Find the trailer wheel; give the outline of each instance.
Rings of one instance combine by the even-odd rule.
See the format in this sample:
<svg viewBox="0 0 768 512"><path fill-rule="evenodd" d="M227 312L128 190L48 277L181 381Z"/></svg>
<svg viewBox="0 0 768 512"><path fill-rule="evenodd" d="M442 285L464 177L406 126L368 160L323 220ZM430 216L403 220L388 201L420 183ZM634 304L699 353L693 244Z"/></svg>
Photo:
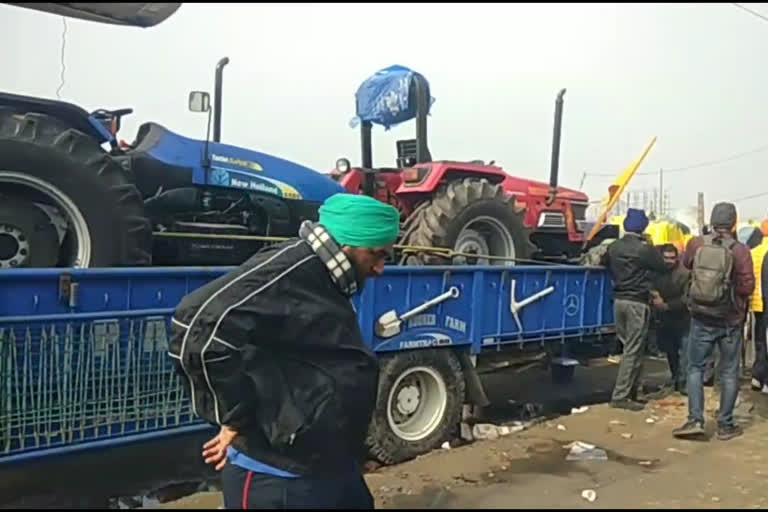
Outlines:
<svg viewBox="0 0 768 512"><path fill-rule="evenodd" d="M458 252L472 254L485 254L507 258L529 259L535 247L529 240L530 230L523 225L524 210L516 207L513 198L505 198L503 188L484 179L466 178L460 181L452 181L438 191L421 213L419 224L409 235L405 241L406 245L425 247L446 247ZM454 264L511 265L515 263L514 259L504 260L458 256L453 259ZM448 264L449 260L439 255L420 253L409 257L408 264Z"/></svg>
<svg viewBox="0 0 768 512"><path fill-rule="evenodd" d="M122 167L107 154L95 139L49 116L35 113L19 114L7 109L0 109L0 203L12 200L19 204L25 203L27 207L4 214L2 229L15 234L15 248L20 247L19 238L38 241L24 250L43 252L28 254L22 266L48 266L51 261L65 267L101 267L151 264L151 223L144 215L142 198ZM24 226L30 227L23 212L41 208L57 230L46 228L35 233L21 232ZM12 243L6 239L9 251ZM11 261L21 261L18 257Z"/></svg>
<svg viewBox="0 0 768 512"><path fill-rule="evenodd" d="M426 349L409 351L381 358L377 403L367 437L367 443L372 455L384 464L397 464L431 451L450 438L459 424L465 395L465 382L459 360L450 349Z"/></svg>
<svg viewBox="0 0 768 512"><path fill-rule="evenodd" d="M558 364L551 364L550 367L552 379L554 383L561 385L570 383L574 378L576 366L574 365L570 365L566 366Z"/></svg>

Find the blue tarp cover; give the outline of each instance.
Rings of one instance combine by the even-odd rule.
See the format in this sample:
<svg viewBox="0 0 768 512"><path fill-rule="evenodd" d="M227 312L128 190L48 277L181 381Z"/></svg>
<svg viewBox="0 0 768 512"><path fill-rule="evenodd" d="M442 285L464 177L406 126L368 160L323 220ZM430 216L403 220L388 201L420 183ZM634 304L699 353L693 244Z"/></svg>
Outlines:
<svg viewBox="0 0 768 512"><path fill-rule="evenodd" d="M409 102L409 90L413 77L417 74L423 78L422 75L404 66L394 65L378 71L362 83L356 93L356 117L350 121L350 126L355 127L362 121L368 121L383 126L387 129L397 124L413 119L416 114L416 101ZM435 99L430 97L430 108ZM427 88L429 93L429 86L427 81Z"/></svg>

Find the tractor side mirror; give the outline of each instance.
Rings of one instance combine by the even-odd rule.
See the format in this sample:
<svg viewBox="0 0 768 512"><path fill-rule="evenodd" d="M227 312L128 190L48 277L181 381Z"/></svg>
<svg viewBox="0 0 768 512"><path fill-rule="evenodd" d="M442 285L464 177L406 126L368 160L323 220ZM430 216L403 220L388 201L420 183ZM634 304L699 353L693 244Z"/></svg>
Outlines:
<svg viewBox="0 0 768 512"><path fill-rule="evenodd" d="M189 95L188 105L190 112L197 112L201 113L210 111L210 96L207 92L199 91L192 91Z"/></svg>

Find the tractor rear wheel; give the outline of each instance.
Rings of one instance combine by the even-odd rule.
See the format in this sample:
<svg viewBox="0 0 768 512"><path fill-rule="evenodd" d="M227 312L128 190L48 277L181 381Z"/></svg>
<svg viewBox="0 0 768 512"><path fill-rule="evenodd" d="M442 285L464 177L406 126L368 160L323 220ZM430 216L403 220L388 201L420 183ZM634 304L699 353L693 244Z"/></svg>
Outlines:
<svg viewBox="0 0 768 512"><path fill-rule="evenodd" d="M411 246L428 247L445 247L461 253L496 256L507 259L496 259L468 256L454 256L453 264L514 265L516 259L528 259L535 248L529 241L530 230L523 225L524 210L516 208L513 197L505 198L502 187L483 179L464 178L464 180L451 182L437 192L428 205L419 213L418 226L411 231L404 243ZM438 254L419 253L408 257L407 263L424 265L447 264L452 261Z"/></svg>
<svg viewBox="0 0 768 512"><path fill-rule="evenodd" d="M0 112L0 205L6 205L0 211L0 268L61 266L66 267L103 267L127 265L146 265L151 263L152 226L144 213L142 198L124 170L102 149L97 140L49 116L35 113L19 114L3 108Z"/></svg>

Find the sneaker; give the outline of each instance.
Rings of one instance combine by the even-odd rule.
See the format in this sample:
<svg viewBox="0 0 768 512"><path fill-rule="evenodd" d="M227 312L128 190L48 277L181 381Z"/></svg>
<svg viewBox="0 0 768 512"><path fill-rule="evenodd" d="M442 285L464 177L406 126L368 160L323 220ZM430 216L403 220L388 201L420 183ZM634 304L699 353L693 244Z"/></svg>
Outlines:
<svg viewBox="0 0 768 512"><path fill-rule="evenodd" d="M731 425L719 426L717 432L717 438L723 441L735 438L743 434L743 430L739 425Z"/></svg>
<svg viewBox="0 0 768 512"><path fill-rule="evenodd" d="M765 386L762 386L759 380L755 378L752 378L751 381L751 388L754 390L759 390Z"/></svg>
<svg viewBox="0 0 768 512"><path fill-rule="evenodd" d="M629 399L625 399L627 400L611 401L610 407L619 409L623 409L636 412L642 410L645 408L644 404L640 403L637 401Z"/></svg>
<svg viewBox="0 0 768 512"><path fill-rule="evenodd" d="M768 383L762 385L761 393L766 394L768 394Z"/></svg>
<svg viewBox="0 0 768 512"><path fill-rule="evenodd" d="M694 420L689 420L683 425L673 430L673 436L680 438L696 436L700 436L705 434L704 426L703 422L701 422Z"/></svg>

